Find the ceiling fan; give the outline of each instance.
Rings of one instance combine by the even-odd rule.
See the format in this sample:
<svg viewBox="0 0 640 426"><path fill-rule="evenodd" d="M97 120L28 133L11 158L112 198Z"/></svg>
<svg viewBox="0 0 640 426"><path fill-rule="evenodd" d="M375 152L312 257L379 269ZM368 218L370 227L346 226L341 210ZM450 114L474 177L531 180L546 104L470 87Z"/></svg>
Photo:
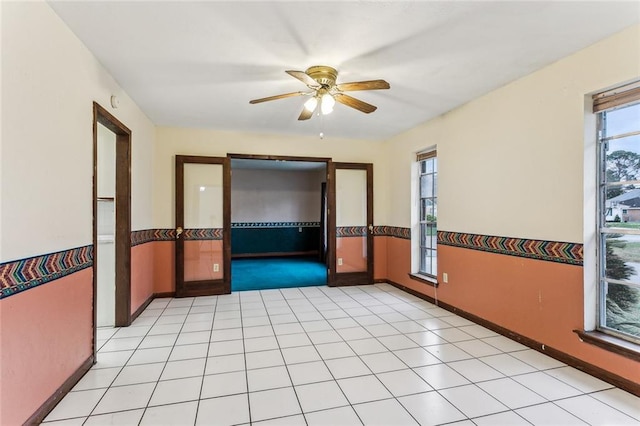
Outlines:
<svg viewBox="0 0 640 426"><path fill-rule="evenodd" d="M251 100L249 104L254 104L297 96L311 96L305 103L298 120L309 120L318 107L323 116L332 112L336 101L340 103L368 114L375 111L377 107L348 95L344 93L349 91L390 89L390 84L384 80L374 80L336 84L337 70L328 66L319 65L310 67L305 71L286 70L286 73L306 84L311 91L307 92L300 91Z"/></svg>

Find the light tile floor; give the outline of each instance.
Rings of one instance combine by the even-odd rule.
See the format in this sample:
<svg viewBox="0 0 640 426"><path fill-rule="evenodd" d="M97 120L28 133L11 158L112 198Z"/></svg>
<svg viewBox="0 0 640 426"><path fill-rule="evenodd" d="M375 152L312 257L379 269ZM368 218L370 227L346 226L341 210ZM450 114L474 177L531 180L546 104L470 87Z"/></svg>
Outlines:
<svg viewBox="0 0 640 426"><path fill-rule="evenodd" d="M46 425L162 424L177 425L435 425L440 424L463 425L567 425L580 424L607 425L640 424L640 399L440 308L386 284L343 288L314 287L242 292L223 296L154 300L129 328L98 330L99 350L97 363L46 418Z"/></svg>

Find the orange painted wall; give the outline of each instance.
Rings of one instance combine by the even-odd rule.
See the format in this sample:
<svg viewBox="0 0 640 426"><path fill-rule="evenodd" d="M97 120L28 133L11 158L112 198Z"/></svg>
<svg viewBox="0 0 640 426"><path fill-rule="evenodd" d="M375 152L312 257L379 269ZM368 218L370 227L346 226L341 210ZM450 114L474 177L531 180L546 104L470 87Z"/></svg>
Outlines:
<svg viewBox="0 0 640 426"><path fill-rule="evenodd" d="M336 270L338 273L357 272L367 271L366 242L366 237L344 237L336 239L336 259L342 258L343 264L341 265L336 265Z"/></svg>
<svg viewBox="0 0 640 426"><path fill-rule="evenodd" d="M387 268L387 239L390 237L382 236L375 236L374 239L374 279L385 279L388 277Z"/></svg>
<svg viewBox="0 0 640 426"><path fill-rule="evenodd" d="M137 245L131 248L131 313L134 313L154 292L154 242Z"/></svg>
<svg viewBox="0 0 640 426"><path fill-rule="evenodd" d="M92 355L92 314L93 270L88 268L57 280L9 297L0 301L0 320L2 324L0 342L0 425L21 425Z"/></svg>
<svg viewBox="0 0 640 426"><path fill-rule="evenodd" d="M153 260L153 293L160 293L175 292L175 243L172 241L156 241L150 244L153 248L154 255Z"/></svg>
<svg viewBox="0 0 640 426"><path fill-rule="evenodd" d="M604 369L640 384L640 365L634 361L580 341L572 330L582 328L583 320L583 267L440 245L438 251L439 286L437 290L437 298L449 304ZM436 296L434 288L407 278L407 274L410 270L410 240L390 238L388 242L387 264L389 279L432 297ZM448 272L448 284L442 283L441 272Z"/></svg>

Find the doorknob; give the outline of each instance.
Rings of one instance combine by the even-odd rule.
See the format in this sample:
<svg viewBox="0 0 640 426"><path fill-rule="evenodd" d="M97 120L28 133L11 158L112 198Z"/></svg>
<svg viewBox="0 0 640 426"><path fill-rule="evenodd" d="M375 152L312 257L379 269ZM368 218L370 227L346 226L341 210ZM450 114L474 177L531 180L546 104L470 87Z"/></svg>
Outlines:
<svg viewBox="0 0 640 426"><path fill-rule="evenodd" d="M369 230L372 234L374 229L374 228L372 224L371 223L368 227Z"/></svg>
<svg viewBox="0 0 640 426"><path fill-rule="evenodd" d="M176 227L176 238L179 238L182 233L183 233L183 229L182 227L178 227L177 229Z"/></svg>

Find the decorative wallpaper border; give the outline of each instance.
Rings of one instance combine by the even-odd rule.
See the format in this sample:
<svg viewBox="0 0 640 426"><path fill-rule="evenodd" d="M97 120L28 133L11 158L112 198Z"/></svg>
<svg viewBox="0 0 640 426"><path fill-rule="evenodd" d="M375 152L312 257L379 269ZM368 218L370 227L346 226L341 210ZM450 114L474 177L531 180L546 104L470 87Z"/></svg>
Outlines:
<svg viewBox="0 0 640 426"><path fill-rule="evenodd" d="M319 227L321 222L232 222L231 227L234 228L273 228L296 227Z"/></svg>
<svg viewBox="0 0 640 426"><path fill-rule="evenodd" d="M374 235L379 236L389 236L404 239L411 239L411 232L410 228L399 227L387 226L374 226Z"/></svg>
<svg viewBox="0 0 640 426"><path fill-rule="evenodd" d="M135 231L131 232L131 246L134 246L150 242L159 241L171 241L175 240L175 229L149 229L147 230L143 230Z"/></svg>
<svg viewBox="0 0 640 426"><path fill-rule="evenodd" d="M367 226L354 226L352 227L336 227L336 238L353 237L362 237L367 235Z"/></svg>
<svg viewBox="0 0 640 426"><path fill-rule="evenodd" d="M184 240L223 240L223 228L195 228L193 229L185 229L183 235Z"/></svg>
<svg viewBox="0 0 640 426"><path fill-rule="evenodd" d="M93 266L94 253L93 244L67 250L19 260L0 264L0 300L38 286L61 278L89 267Z"/></svg>
<svg viewBox="0 0 640 426"><path fill-rule="evenodd" d="M443 231L438 231L437 236L437 240L438 244L464 248L520 257L583 266L583 244L505 237L471 234Z"/></svg>

